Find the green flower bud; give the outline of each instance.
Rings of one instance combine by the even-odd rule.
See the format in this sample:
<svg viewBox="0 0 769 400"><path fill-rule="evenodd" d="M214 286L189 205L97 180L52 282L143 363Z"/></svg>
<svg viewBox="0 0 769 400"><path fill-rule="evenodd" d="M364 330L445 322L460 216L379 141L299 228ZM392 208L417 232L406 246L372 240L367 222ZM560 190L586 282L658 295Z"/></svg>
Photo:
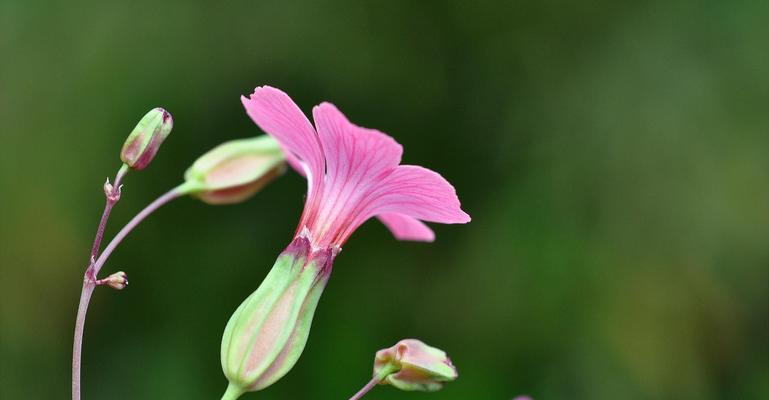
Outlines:
<svg viewBox="0 0 769 400"><path fill-rule="evenodd" d="M457 371L444 351L431 347L416 339L405 339L400 341L395 345L387 349L380 350L376 354L374 369L374 377L381 377L381 384L390 384L401 390L435 391L443 387L443 382L451 381L457 378Z"/></svg>
<svg viewBox="0 0 769 400"><path fill-rule="evenodd" d="M164 141L171 131L173 126L173 118L167 111L162 108L155 108L147 113L140 121L134 129L129 135L124 144L121 153L121 160L133 169L138 170L144 169L153 159L163 141Z"/></svg>
<svg viewBox="0 0 769 400"><path fill-rule="evenodd" d="M330 274L334 253L329 249L312 251L308 238L298 236L278 258L272 269L258 288L238 308L229 320L223 335L221 350L221 359L223 371L230 383L223 399L234 399L246 392L264 389L285 375L299 359L308 338L314 312Z"/></svg>
<svg viewBox="0 0 769 400"><path fill-rule="evenodd" d="M240 202L248 198L277 176L281 175L285 170L285 157L277 142L269 136L264 135L259 137L229 141L216 147L197 159L185 173L185 179L191 194L210 204L230 204Z"/></svg>

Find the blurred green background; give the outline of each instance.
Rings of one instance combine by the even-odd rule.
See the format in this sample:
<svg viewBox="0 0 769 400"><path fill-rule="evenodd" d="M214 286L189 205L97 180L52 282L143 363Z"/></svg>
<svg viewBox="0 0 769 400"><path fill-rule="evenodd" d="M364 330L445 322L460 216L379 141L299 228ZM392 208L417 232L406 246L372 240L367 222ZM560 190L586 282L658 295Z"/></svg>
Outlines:
<svg viewBox="0 0 769 400"><path fill-rule="evenodd" d="M69 395L72 333L82 275L103 202L101 184L119 168L118 149L135 123L150 107L165 106L175 117L174 131L149 169L127 176L123 197L108 226L108 237L152 199L180 181L183 171L196 157L221 141L260 134L238 100L258 85L269 84L287 91L305 111L325 99L338 105L352 121L388 132L405 146L404 162L437 169L454 184L473 222L465 226L433 226L439 239L433 244L396 242L378 222L367 222L346 245L319 306L307 347L297 366L273 387L243 399L347 398L368 380L375 351L412 336L449 351L461 377L435 394L405 393L386 386L373 390L368 399L509 399L524 392L538 399L756 399L769 397L767 350L769 299L767 197L769 8L766 2L468 1L420 2L145 1L113 2L0 0L0 399L66 399ZM160 210L124 242L102 272L128 271L132 285L125 291L96 290L87 323L83 367L84 399L218 399L227 384L219 367L219 344L224 324L239 303L256 288L292 235L301 211L306 182L290 172L245 204L215 207L184 198Z"/></svg>

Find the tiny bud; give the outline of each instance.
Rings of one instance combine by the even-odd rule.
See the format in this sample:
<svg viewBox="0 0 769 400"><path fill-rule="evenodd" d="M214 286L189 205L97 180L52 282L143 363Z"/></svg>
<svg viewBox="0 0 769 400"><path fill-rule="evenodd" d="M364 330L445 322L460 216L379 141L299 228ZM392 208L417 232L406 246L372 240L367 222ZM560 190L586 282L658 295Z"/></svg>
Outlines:
<svg viewBox="0 0 769 400"><path fill-rule="evenodd" d="M122 187L120 184L116 189L109 181L108 177L103 187L104 192L106 197L111 201L116 202L120 199Z"/></svg>
<svg viewBox="0 0 769 400"><path fill-rule="evenodd" d="M431 347L416 339L404 339L388 349L377 351L374 366L374 377L385 375L381 380L381 384L390 384L402 390L434 391L440 389L444 382L451 381L457 378L457 371L444 351Z"/></svg>
<svg viewBox="0 0 769 400"><path fill-rule="evenodd" d="M155 108L147 113L140 121L129 135L124 144L121 153L121 160L133 169L138 170L144 169L153 159L163 141L164 141L171 131L173 126L173 118L167 111L162 108Z"/></svg>
<svg viewBox="0 0 769 400"><path fill-rule="evenodd" d="M122 271L120 271L110 275L106 278L98 280L97 283L99 285L107 285L114 289L118 290L122 290L128 285L128 281L126 273Z"/></svg>
<svg viewBox="0 0 769 400"><path fill-rule="evenodd" d="M264 135L259 137L229 141L218 146L198 158L185 173L186 184L191 188L189 192L208 204L230 204L243 201L253 195L265 185L285 171L285 158L277 142L269 136Z"/></svg>
<svg viewBox="0 0 769 400"><path fill-rule="evenodd" d="M106 181L104 184L103 188L105 195L105 196L110 197L113 193L113 186L110 182L108 177Z"/></svg>

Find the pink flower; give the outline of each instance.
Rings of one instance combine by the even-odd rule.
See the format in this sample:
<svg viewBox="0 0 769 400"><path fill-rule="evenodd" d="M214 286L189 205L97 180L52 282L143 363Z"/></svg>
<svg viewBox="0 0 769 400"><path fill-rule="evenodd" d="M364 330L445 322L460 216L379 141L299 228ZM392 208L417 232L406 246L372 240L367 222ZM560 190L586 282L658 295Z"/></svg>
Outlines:
<svg viewBox="0 0 769 400"><path fill-rule="evenodd" d="M402 146L389 136L379 131L353 125L333 104L323 103L313 108L314 127L287 94L270 86L257 87L249 98L242 97L242 101L249 115L259 127L278 141L286 154L288 162L308 179L308 194L296 236L306 231L314 248L340 248L349 237L363 222L375 216L389 228L396 238L401 240L434 241L434 232L421 221L444 223L467 223L471 219L461 208L453 186L437 173L419 166L401 165Z"/></svg>
<svg viewBox="0 0 769 400"><path fill-rule="evenodd" d="M289 163L308 179L308 193L303 213L293 240L280 256L263 282L238 308L228 322L223 336L221 353L223 371L230 383L223 399L233 399L248 391L257 391L269 386L287 373L297 361L307 341L315 309L330 275L334 258L354 230L371 217L377 216L400 240L432 241L435 235L422 221L445 223L466 223L471 219L461 208L453 187L437 173L419 166L400 165L402 147L386 134L354 125L330 103L322 103L313 109L315 129L292 100L282 91L269 87L260 87L248 98L242 97L243 105L253 120L279 143Z"/></svg>

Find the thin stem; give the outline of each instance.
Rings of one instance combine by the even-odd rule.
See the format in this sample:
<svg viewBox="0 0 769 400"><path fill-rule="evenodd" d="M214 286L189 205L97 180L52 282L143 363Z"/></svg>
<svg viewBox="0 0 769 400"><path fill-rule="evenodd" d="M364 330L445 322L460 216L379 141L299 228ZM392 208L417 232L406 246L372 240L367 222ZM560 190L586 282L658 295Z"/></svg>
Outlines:
<svg viewBox="0 0 769 400"><path fill-rule="evenodd" d="M91 297L96 285L96 279L99 271L119 243L143 220L149 215L163 205L174 199L187 193L190 189L183 183L166 193L151 203L124 226L108 245L96 261L93 261L94 253L85 274L76 320L73 343L72 376L72 400L80 400L82 344L85 321ZM108 199L97 234L93 249L97 251L103 234L104 226L109 215L109 209L115 204ZM127 170L125 163L115 178L115 188L119 188L120 180Z"/></svg>
<svg viewBox="0 0 769 400"><path fill-rule="evenodd" d="M379 383L389 375L397 371L399 368L391 364L388 364L363 387L356 394L352 396L349 400L358 400L361 398Z"/></svg>
<svg viewBox="0 0 769 400"><path fill-rule="evenodd" d="M103 236L104 231L112 209L119 200L120 196L120 187L122 179L129 170L129 167L124 163L115 175L114 193L108 193L105 191L106 202L93 242L88 265L85 272L76 321L73 343L72 378L72 396L73 400L80 400L80 370L83 330L85 318L90 298L95 287L95 282L96 277L93 271L95 258L98 253Z"/></svg>
<svg viewBox="0 0 769 400"><path fill-rule="evenodd" d="M121 183L122 179L129 170L128 164L123 164L116 175L113 187L117 194L116 196L112 196L106 193L106 201L105 206L94 240L89 260L89 264L97 256L109 216L113 207L118 202L120 197Z"/></svg>
<svg viewBox="0 0 769 400"><path fill-rule="evenodd" d="M87 311L91 296L95 286L86 273L81 293L76 321L73 345L72 374L72 400L80 400L80 371L82 343L84 324Z"/></svg>
<svg viewBox="0 0 769 400"><path fill-rule="evenodd" d="M172 200L177 198L187 193L187 186L183 184L170 190L155 200L147 206L129 221L115 236L100 255L94 264L94 276L96 276L113 251L132 230L148 216L159 208Z"/></svg>
<svg viewBox="0 0 769 400"><path fill-rule="evenodd" d="M231 383L230 383L227 388L221 399L222 400L235 400L239 398L244 392L241 388Z"/></svg>
<svg viewBox="0 0 769 400"><path fill-rule="evenodd" d="M104 209L97 231L95 239L93 243L90 258L89 264L93 262L98 253L106 224L112 209L115 203L108 198L105 205Z"/></svg>

